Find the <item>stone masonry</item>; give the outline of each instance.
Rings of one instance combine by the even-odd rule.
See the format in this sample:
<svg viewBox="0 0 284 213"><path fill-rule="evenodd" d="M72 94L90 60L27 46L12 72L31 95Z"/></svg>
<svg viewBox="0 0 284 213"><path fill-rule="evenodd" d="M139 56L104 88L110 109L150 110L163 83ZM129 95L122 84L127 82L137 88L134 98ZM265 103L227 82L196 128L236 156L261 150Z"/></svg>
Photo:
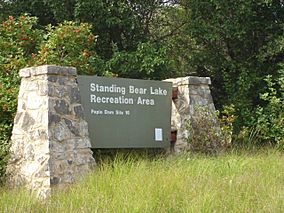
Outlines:
<svg viewBox="0 0 284 213"><path fill-rule="evenodd" d="M175 144L175 152L180 152L186 150L190 148L187 143L186 138L188 138L189 134L186 128L188 120L195 115L195 106L205 106L209 108L209 110L215 111L215 108L211 94L209 86L211 83L210 77L199 77L189 76L185 77L164 80L173 83L173 88L177 88L178 92L177 99L173 100L172 107L172 112L171 125L172 131L177 131L177 140Z"/></svg>
<svg viewBox="0 0 284 213"><path fill-rule="evenodd" d="M71 67L64 67L45 65L20 70L21 84L18 99L18 108L14 123L10 153L10 159L7 170L8 178L8 185L13 186L24 185L39 197L44 198L50 196L53 186L62 187L74 182L78 177L83 175L90 171L95 165L95 161L90 150L91 144L88 135L88 127L83 115L83 109L80 102L79 90L76 81L76 69Z"/></svg>

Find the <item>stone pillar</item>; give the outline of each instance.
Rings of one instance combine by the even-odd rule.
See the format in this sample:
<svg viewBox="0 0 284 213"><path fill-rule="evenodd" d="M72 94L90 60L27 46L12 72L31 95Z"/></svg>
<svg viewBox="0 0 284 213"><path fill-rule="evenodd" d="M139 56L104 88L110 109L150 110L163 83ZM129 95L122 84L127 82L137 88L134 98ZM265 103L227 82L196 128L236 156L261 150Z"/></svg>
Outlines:
<svg viewBox="0 0 284 213"><path fill-rule="evenodd" d="M189 136L187 129L188 122L195 113L195 106L205 106L209 108L209 110L215 111L215 108L211 94L209 86L211 83L210 77L201 77L189 76L185 77L164 80L173 83L173 87L178 87L178 92L177 99L173 100L172 115L171 123L172 131L177 130L177 140L175 146L175 152L180 152L184 150L190 149L190 148L186 140Z"/></svg>
<svg viewBox="0 0 284 213"><path fill-rule="evenodd" d="M215 107L213 101L210 90L209 85L211 85L211 81L209 77L198 77L190 76L189 78L188 76L188 80L189 100L190 100L189 107L189 111L191 116L194 116L195 112L194 113L195 109L193 109L197 106L203 106L207 107L210 111L215 111Z"/></svg>
<svg viewBox="0 0 284 213"><path fill-rule="evenodd" d="M53 186L63 187L73 182L76 178L89 172L95 165L95 161L90 150L91 144L88 135L88 127L83 115L83 109L81 105L79 91L76 80L76 69L71 67L64 67L45 65L20 70L21 84L18 99L18 106L17 113L15 117L12 135L12 143L10 151L10 159L7 170L8 178L8 185L13 186L25 185L30 191L35 191L38 197L43 198L50 196L51 192Z"/></svg>

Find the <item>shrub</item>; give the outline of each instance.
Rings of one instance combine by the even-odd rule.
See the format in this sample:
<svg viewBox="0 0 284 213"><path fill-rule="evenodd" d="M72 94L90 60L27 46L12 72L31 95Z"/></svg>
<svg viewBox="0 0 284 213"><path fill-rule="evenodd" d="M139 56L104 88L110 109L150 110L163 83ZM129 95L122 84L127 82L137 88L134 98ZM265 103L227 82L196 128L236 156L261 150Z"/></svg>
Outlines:
<svg viewBox="0 0 284 213"><path fill-rule="evenodd" d="M205 106L197 106L194 110L194 114L188 122L187 125L187 129L189 132L189 136L187 140L190 145L192 152L199 152L207 154L214 155L218 154L221 150L225 150L231 146L231 141L233 129L234 116L231 114L234 110L233 106L229 106L225 107L221 117L219 120L218 117L219 113L211 110Z"/></svg>
<svg viewBox="0 0 284 213"><path fill-rule="evenodd" d="M256 108L254 118L249 126L244 126L236 137L236 144L247 147L260 146L275 146L279 148L284 149L284 89L284 72L280 71L278 76L268 75L264 80L266 83L265 93L264 91L260 96L263 101L262 105L260 105Z"/></svg>
<svg viewBox="0 0 284 213"><path fill-rule="evenodd" d="M0 27L0 50L1 48L0 57L0 118L1 116L0 125L0 182L3 181L4 174L7 161L7 157L9 145L9 139L11 135L12 125L16 109L17 103L18 86L20 81L18 74L18 70L28 65L33 53L37 52L37 47L41 40L41 31L33 29L34 24L36 23L37 19L32 17L23 16L15 20L11 15L6 21L3 21Z"/></svg>
<svg viewBox="0 0 284 213"><path fill-rule="evenodd" d="M65 22L55 27L50 25L47 28L47 32L44 36L44 40L40 46L40 49L38 53L34 58L34 64L40 65L43 64L53 64L65 66L71 66L76 67L79 74L85 74L92 75L97 74L104 75L103 70L96 68L103 62L96 54L94 50L95 46L96 37L91 32L91 25L83 23L79 25L73 22L65 21Z"/></svg>
<svg viewBox="0 0 284 213"><path fill-rule="evenodd" d="M275 145L280 148L284 149L284 74L283 70L279 73L280 75L277 79L273 80L271 75L268 75L265 79L267 86L267 92L261 94L261 99L265 101L268 104L264 107L258 107L257 112L257 118L255 124L257 132L257 140L262 144L270 144Z"/></svg>
<svg viewBox="0 0 284 213"><path fill-rule="evenodd" d="M0 126L0 133L1 131L0 140L0 185L4 182L5 178L5 174L6 166L8 161L9 145L8 140L10 133L11 128L10 126L6 126L2 124Z"/></svg>

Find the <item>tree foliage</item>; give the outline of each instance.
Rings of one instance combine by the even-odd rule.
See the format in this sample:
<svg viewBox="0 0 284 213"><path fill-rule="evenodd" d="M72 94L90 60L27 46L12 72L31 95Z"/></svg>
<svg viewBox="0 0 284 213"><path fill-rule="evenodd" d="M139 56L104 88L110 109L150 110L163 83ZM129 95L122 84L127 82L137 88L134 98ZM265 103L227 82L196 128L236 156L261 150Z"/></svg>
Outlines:
<svg viewBox="0 0 284 213"><path fill-rule="evenodd" d="M153 77L157 79L169 77L173 72L170 62L166 67L159 61L163 60L165 64L170 61L168 57L169 53L164 52L170 49L167 44L160 42L154 31L154 22L157 23L158 17L166 16L165 9L173 6L167 6L175 4L174 0L167 1L155 0L133 0L129 1L123 0L68 0L62 1L56 0L52 1L40 0L34 0L30 1L22 0L14 0L5 3L5 14L9 14L18 15L24 12L37 16L39 20L37 27L42 28L48 24L57 25L67 20L79 23L88 23L92 25L91 31L96 36L95 46L94 50L101 60L95 62L95 66L99 66L101 70L113 72L119 76L128 77L150 78ZM133 72L141 72L152 57L153 66L155 70L150 73L158 73L159 77L155 77L154 74L143 76L142 74L134 75ZM159 19L159 24L169 25L169 20ZM134 70L121 70L128 67ZM134 64L133 68L125 63ZM45 11L40 14L36 11ZM115 62L123 63L121 65ZM138 57L141 62L137 61Z"/></svg>
<svg viewBox="0 0 284 213"><path fill-rule="evenodd" d="M213 81L213 94L219 108L225 104L231 103L235 105L238 117L237 124L238 129L244 125L252 125L255 115L255 110L257 105L266 106L259 95L267 90L267 88L264 80L267 75L271 75L274 79L278 79L278 63L283 61L283 49L279 48L275 50L274 46L283 40L284 6L282 1L278 0L269 1L265 0L260 1L248 0L247 1L239 0L235 1L207 0L201 2L196 0L184 0L183 4L187 12L187 16L190 21L187 25L188 33L198 46L192 53L191 63L196 69L197 74L202 76L207 75L211 76Z"/></svg>

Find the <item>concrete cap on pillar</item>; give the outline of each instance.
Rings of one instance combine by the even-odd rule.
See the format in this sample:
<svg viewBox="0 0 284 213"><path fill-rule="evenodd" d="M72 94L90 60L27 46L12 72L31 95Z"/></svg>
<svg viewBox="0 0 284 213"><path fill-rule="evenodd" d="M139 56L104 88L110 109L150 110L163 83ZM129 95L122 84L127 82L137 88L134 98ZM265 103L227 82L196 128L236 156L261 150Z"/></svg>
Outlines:
<svg viewBox="0 0 284 213"><path fill-rule="evenodd" d="M47 75L54 75L71 76L75 76L77 75L77 71L75 67L65 67L53 65L41 65L43 66L34 67L24 68L19 71L19 76L23 78L27 78L33 76L42 75L46 74Z"/></svg>

